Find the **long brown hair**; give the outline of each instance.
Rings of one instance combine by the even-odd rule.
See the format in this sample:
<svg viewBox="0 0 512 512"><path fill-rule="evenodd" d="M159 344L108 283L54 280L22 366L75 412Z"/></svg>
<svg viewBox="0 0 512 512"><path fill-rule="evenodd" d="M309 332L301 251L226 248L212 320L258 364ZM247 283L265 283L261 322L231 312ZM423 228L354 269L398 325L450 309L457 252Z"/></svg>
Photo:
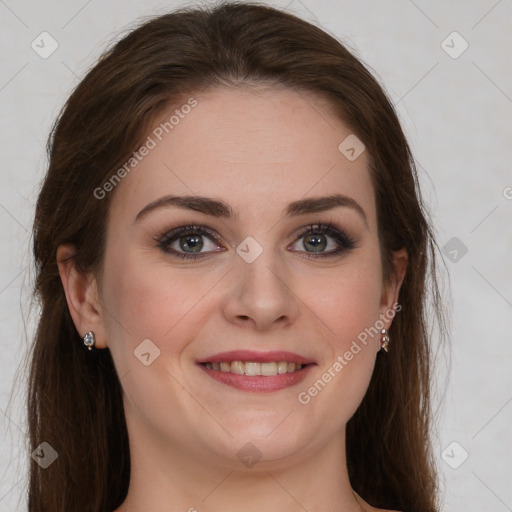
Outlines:
<svg viewBox="0 0 512 512"><path fill-rule="evenodd" d="M32 351L28 397L28 414L31 450L46 441L58 452L58 459L45 470L31 459L29 491L29 512L68 512L72 511L111 512L125 500L130 478L130 457L121 386L108 349L87 352L71 318L58 272L56 254L59 244L72 243L76 247L75 262L82 271L98 271L103 257L106 221L112 193L99 201L92 192L104 184L146 137L149 124L162 109L177 101L178 97L215 86L232 87L250 83L273 84L313 93L329 101L334 113L353 130L366 147L375 192L384 279L390 279L392 251L405 247L410 260L398 300L402 306L391 327L392 351L378 355L369 390L346 428L347 462L351 486L372 506L409 512L433 512L438 510L436 472L431 447L431 353L427 315L429 296L437 320L443 323L436 277L436 244L420 193L414 161L391 102L368 70L338 41L314 25L275 8L254 3L229 2L208 8L185 8L147 20L107 50L72 93L56 121L48 142L49 166L38 198L33 229L33 248L37 272L34 294L42 310Z"/></svg>

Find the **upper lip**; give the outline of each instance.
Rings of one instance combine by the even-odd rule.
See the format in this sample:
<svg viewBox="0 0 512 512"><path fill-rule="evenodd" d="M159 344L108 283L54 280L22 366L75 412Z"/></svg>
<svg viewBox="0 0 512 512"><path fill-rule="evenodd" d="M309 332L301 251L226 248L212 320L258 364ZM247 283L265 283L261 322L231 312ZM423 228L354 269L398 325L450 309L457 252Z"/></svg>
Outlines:
<svg viewBox="0 0 512 512"><path fill-rule="evenodd" d="M247 350L236 350L232 351L219 353L197 361L199 363L207 363L205 362L215 363L239 361L246 362L258 362L262 363L269 362L290 362L304 365L314 363L314 361L298 354L286 351L273 351L263 352Z"/></svg>

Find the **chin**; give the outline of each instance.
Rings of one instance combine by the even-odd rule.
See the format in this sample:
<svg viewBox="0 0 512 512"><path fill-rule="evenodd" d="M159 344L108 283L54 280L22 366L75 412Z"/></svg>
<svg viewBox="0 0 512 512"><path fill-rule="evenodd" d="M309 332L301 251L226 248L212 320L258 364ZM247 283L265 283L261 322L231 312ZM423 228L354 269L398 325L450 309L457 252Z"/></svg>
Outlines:
<svg viewBox="0 0 512 512"><path fill-rule="evenodd" d="M292 430L287 421L283 421L285 416L281 415L278 421L267 421L257 424L241 424L236 432L233 428L229 430L233 437L226 436L212 447L222 458L229 460L228 466L235 462L235 469L241 469L240 463L251 469L255 464L260 469L274 469L285 466L287 459L291 464L297 462L297 457L306 456L309 448L313 446L314 441L318 441L318 431L309 427L308 432L296 428ZM212 441L211 437L207 439L211 446Z"/></svg>

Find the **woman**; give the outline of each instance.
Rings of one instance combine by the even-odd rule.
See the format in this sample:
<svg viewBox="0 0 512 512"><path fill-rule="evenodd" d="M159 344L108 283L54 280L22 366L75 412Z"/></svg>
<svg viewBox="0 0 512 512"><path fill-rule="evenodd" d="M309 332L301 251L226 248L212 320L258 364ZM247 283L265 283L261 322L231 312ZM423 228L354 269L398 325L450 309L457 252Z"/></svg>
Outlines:
<svg viewBox="0 0 512 512"><path fill-rule="evenodd" d="M382 89L361 63L330 35L298 18L266 5L231 3L209 8L187 8L149 20L115 44L78 85L57 120L49 144L50 164L37 204L34 228L34 252L37 265L36 295L43 306L33 352L28 405L32 454L29 496L29 511L294 511L299 510L431 512L437 510L437 484L430 443L429 352L425 306L430 291L439 317L433 237L421 200L413 161L395 112Z"/></svg>

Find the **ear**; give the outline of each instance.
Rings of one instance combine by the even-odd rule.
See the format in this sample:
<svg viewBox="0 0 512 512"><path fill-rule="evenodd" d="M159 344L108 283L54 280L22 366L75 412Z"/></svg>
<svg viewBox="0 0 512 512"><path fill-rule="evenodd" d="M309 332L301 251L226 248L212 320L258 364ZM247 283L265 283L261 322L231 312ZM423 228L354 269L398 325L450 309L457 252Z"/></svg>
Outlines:
<svg viewBox="0 0 512 512"><path fill-rule="evenodd" d="M395 305L397 303L400 289L405 276L408 260L408 255L406 249L402 248L403 249L393 252L392 271L389 282L385 283L383 289L380 307L380 313L381 317L384 322L387 330L391 325L394 315ZM392 315L390 315L390 311L394 311Z"/></svg>
<svg viewBox="0 0 512 512"><path fill-rule="evenodd" d="M60 275L70 313L78 333L82 338L88 331L93 331L95 336L95 348L106 348L106 339L105 332L101 315L101 308L99 302L98 288L96 278L91 274L82 272L77 268L73 257L76 251L75 247L71 244L67 244L58 246L57 255L57 261Z"/></svg>

